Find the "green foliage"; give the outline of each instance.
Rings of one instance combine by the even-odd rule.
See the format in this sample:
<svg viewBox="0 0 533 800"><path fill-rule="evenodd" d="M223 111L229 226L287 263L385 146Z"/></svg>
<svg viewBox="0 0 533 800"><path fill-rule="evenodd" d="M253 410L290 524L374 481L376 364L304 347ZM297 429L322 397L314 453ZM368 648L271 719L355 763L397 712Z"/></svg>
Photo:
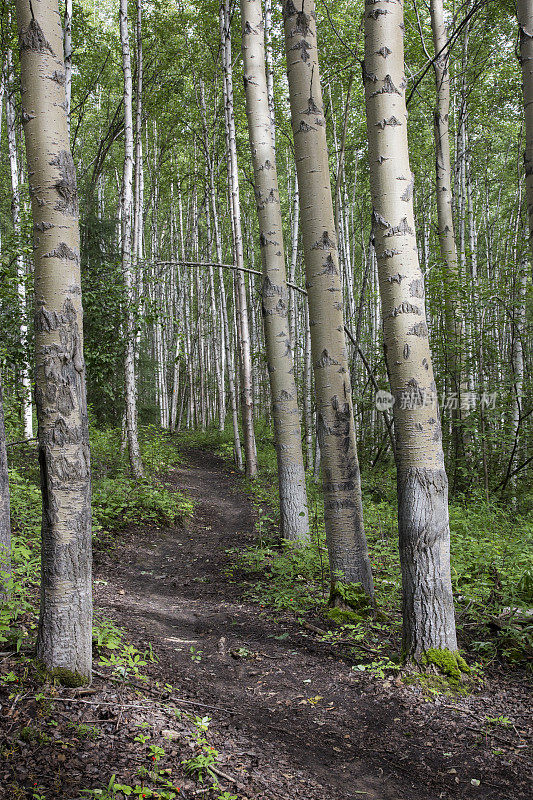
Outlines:
<svg viewBox="0 0 533 800"><path fill-rule="evenodd" d="M147 681L147 676L140 672L140 668L145 667L148 663L158 661L150 645L143 653L132 645L127 643L122 645L121 650L116 650L108 655L100 655L99 663L110 668L125 681L131 676L139 680Z"/></svg>
<svg viewBox="0 0 533 800"><path fill-rule="evenodd" d="M88 678L82 675L76 671L72 671L63 667L58 667L47 672L48 676L55 682L69 688L75 688L85 686L88 684Z"/></svg>
<svg viewBox="0 0 533 800"><path fill-rule="evenodd" d="M435 666L441 673L449 678L451 682L459 682L464 674L470 674L470 669L465 661L459 653L444 649L430 648L425 653L422 660L423 664Z"/></svg>
<svg viewBox="0 0 533 800"><path fill-rule="evenodd" d="M122 645L124 637L124 632L120 629L110 620L100 616L95 615L93 622L93 645L98 649L118 650Z"/></svg>
<svg viewBox="0 0 533 800"><path fill-rule="evenodd" d="M361 585L356 583L344 583L339 580L335 580L330 594L329 605L341 605L340 612L351 614L356 617L359 616L372 614L373 610L369 599ZM344 607L351 609L351 612L346 610Z"/></svg>
<svg viewBox="0 0 533 800"><path fill-rule="evenodd" d="M101 733L100 729L95 725L91 725L82 723L78 724L73 722L68 722L68 726L72 728L74 735L80 738L85 739L89 739L93 740L98 739Z"/></svg>
<svg viewBox="0 0 533 800"><path fill-rule="evenodd" d="M93 536L96 542L105 539L106 544L112 543L112 533L132 523L145 523L172 525L184 522L193 511L193 503L173 486L166 486L157 478L161 470L169 471L179 463L179 455L167 436L153 428L141 429L140 440L147 478L137 483L129 475L127 456L120 449L120 430L111 428L102 429L93 424L90 428L92 468L92 506ZM32 447L30 458L27 452L14 454L9 472L12 525L12 576L9 582L9 598L0 607L0 643L6 643L18 651L36 628L37 620L36 601L40 578L41 496L36 452ZM121 633L108 621L97 619L93 633L96 645L111 650L121 646Z"/></svg>

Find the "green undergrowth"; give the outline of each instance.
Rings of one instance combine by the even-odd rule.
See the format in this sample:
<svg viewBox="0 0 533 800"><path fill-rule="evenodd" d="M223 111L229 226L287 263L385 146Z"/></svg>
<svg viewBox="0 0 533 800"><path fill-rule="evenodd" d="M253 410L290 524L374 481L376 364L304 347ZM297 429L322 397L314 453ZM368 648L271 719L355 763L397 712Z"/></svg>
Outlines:
<svg viewBox="0 0 533 800"><path fill-rule="evenodd" d="M364 643L367 649L359 652L367 660L396 659L400 648L401 608L401 575L399 562L395 478L392 468L375 471L363 469L362 479L365 525L375 583L378 614L374 616L359 608L331 608L329 602L330 573L324 534L323 505L319 488L309 475L307 483L311 530L311 545L302 550L280 540L276 458L271 430L261 421L256 428L259 474L254 482L241 480L251 497L256 517L257 543L252 547L232 552L233 564L230 572L233 579L242 583L247 596L274 613L293 611L298 618L319 616L330 640L347 640ZM470 662L489 663L498 657L524 668L530 665L533 652L533 626L527 612L533 607L533 526L530 518L511 513L507 507L487 503L476 496L450 503L451 568L459 638ZM214 450L231 464L233 451L230 429L223 433L208 431L201 434L180 434L180 444ZM368 650L375 649L375 658Z"/></svg>
<svg viewBox="0 0 533 800"><path fill-rule="evenodd" d="M146 478L137 482L130 478L127 451L121 449L121 431L113 428L102 429L91 424L90 433L92 477L92 520L93 540L96 546L113 547L114 533L132 523L146 523L172 525L183 523L193 512L193 504L184 494L164 484L165 475L180 463L180 456L167 435L150 426L140 428L140 443ZM36 623L36 597L40 580L41 497L36 449L31 444L9 449L9 469L12 530L12 553L13 575L10 600L0 608L0 650L3 645L19 649L33 633ZM8 440L17 440L16 431L8 431Z"/></svg>
<svg viewBox="0 0 533 800"><path fill-rule="evenodd" d="M220 787L218 766L222 759L214 741L218 736L211 728L211 719L179 708L179 690L170 684L162 684L147 672L148 665L159 660L150 643L144 652L127 642L127 633L107 618L96 616L93 634L95 672L107 671L103 689L105 705L114 705L118 716L132 699L137 710L134 730L127 729L121 744L130 750L131 757L122 774L103 777L104 770L86 779L75 795L102 800L125 800L130 797L175 800L190 793L192 780L196 786L194 793L211 800L237 800L237 795ZM0 745L0 756L7 764L27 755L28 748L49 751L54 762L58 745L63 749L84 749L83 740L97 741L106 735L100 721L92 719L92 711L86 711L90 719L65 720L65 708L56 702L62 698L63 687L70 689L83 686L87 681L65 670L48 671L34 658L22 651L16 659L11 658L8 669L0 669L0 688L10 702L18 703L19 726L15 725ZM31 797L35 800L52 800L56 795L55 789L39 785L39 776L30 768L20 780L15 777L5 787L10 797ZM166 725L161 729L157 721L163 714ZM101 691L99 685L91 691ZM69 695L70 702L76 701Z"/></svg>

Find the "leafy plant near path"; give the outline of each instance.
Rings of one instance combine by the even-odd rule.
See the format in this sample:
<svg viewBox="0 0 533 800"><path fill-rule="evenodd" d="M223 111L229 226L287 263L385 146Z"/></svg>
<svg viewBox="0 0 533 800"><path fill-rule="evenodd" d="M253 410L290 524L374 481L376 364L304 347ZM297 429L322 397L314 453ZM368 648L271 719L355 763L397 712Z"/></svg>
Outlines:
<svg viewBox="0 0 533 800"><path fill-rule="evenodd" d="M147 475L143 482L135 482L129 476L127 455L120 450L120 429L100 429L92 425L90 435L92 467L92 503L93 537L96 542L108 546L113 543L112 532L134 522L174 525L188 518L193 510L193 503L173 487L165 486L158 477L162 471L170 471L180 460L176 447L169 445L168 438L154 427L149 426L141 430L141 444ZM13 450L10 473L10 495L13 535L12 554L13 576L10 587L11 599L0 607L0 642L19 649L36 629L37 595L40 579L40 550L41 504L37 458L33 452ZM108 621L106 629L97 622L95 628L96 644L108 643L114 634Z"/></svg>
<svg viewBox="0 0 533 800"><path fill-rule="evenodd" d="M401 589L394 477L391 471L363 473L365 524L374 574L378 607L387 619L374 619L358 612L340 612L336 609L328 610L329 566L324 534L322 499L313 481L308 481L312 544L303 551L279 540L279 512L276 490L276 459L271 433L259 425L257 435L259 467L259 477L251 483L244 482L256 510L258 543L246 549L229 551L233 561L229 576L243 582L246 595L266 608L276 611L293 611L301 617L313 612L321 615L331 640L352 639L357 654L356 640L367 646L358 652L372 663L369 647L374 650L373 660L398 658L401 620ZM452 560L452 580L460 639L470 659L487 663L498 657L521 666L528 667L533 656L533 626L530 614L533 603L533 526L528 516L516 515L510 526L508 508L486 503L477 496L474 501L461 498L450 503L450 517ZM181 434L180 442L214 449L227 460L231 459L231 445L222 433L209 431L201 434Z"/></svg>

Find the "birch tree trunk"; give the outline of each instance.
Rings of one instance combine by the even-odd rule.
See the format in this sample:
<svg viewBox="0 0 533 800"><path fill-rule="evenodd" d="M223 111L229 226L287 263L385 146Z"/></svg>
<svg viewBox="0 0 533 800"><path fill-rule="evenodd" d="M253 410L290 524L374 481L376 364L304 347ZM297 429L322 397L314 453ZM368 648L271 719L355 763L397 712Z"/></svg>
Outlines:
<svg viewBox="0 0 533 800"><path fill-rule="evenodd" d="M325 524L332 580L331 601L342 601L343 584L359 584L373 601L373 581L364 530L359 466L356 447L351 388L345 341L341 282L333 212L324 114L319 72L314 0L302 0L297 9L292 0L284 0L283 5L287 69L300 201L300 209L309 307L311 338L317 409L317 432L322 462Z"/></svg>
<svg viewBox="0 0 533 800"><path fill-rule="evenodd" d="M63 39L57 0L42 0L36 5L28 0L16 0L21 64L22 109L34 227L36 393L41 481L43 502L41 606L36 654L48 669L64 670L90 681L92 648L91 545L90 476L80 273L78 206L75 170L70 151L64 91Z"/></svg>
<svg viewBox="0 0 533 800"><path fill-rule="evenodd" d="M533 5L530 0L517 0L517 14L520 37L520 60L522 71L525 124L525 145L524 160L529 228L529 243L533 261Z"/></svg>
<svg viewBox="0 0 533 800"><path fill-rule="evenodd" d="M272 46L272 0L265 0L264 5L264 37L265 59L268 104L270 120L270 125L273 148L275 149L276 140L275 127L275 112L274 89L274 76Z"/></svg>
<svg viewBox="0 0 533 800"><path fill-rule="evenodd" d="M11 575L11 533L8 467L4 418L2 384L0 375L0 604L9 597L9 586Z"/></svg>
<svg viewBox="0 0 533 800"><path fill-rule="evenodd" d="M12 66L12 52L8 49L7 56L7 73L8 83L6 97L6 122L12 194L12 216L14 232L16 237L17 289L19 304L20 321L19 326L22 355L21 380L22 390L22 413L24 437L28 439L33 439L33 420L30 369L28 361L28 326L26 321L27 307L24 257L22 253L22 243L21 236L22 232L19 169L16 136L16 122L14 100L11 90Z"/></svg>
<svg viewBox="0 0 533 800"><path fill-rule="evenodd" d="M122 65L124 77L124 116L125 150L123 172L122 201L122 263L126 292L126 327L125 382L126 427L130 465L135 478L140 479L144 475L138 438L135 362L135 328L133 311L134 293L132 263L133 176L133 153L134 149L133 128L131 59L128 26L128 7L127 0L120 0L120 32L122 55Z"/></svg>
<svg viewBox="0 0 533 800"><path fill-rule="evenodd" d="M436 105L434 117L434 132L436 151L436 189L438 229L441 255L444 267L444 313L446 336L446 349L448 372L451 382L451 390L459 400L461 389L461 349L463 321L459 285L458 259L455 238L453 214L452 177L450 154L449 123L450 98L449 53L447 46L448 37L444 19L443 0L431 0L430 5L431 22L435 54L434 67L436 86ZM463 449L461 426L461 410L458 402L456 409L452 409L452 432L456 462ZM464 230L460 241L464 242Z"/></svg>
<svg viewBox="0 0 533 800"><path fill-rule="evenodd" d="M282 538L301 543L309 542L309 523L299 413L288 321L288 294L286 280L283 229L266 76L261 0L241 0L242 40L247 117L255 181L255 196L258 215L263 272L262 309L272 404L278 472L281 524Z"/></svg>
<svg viewBox="0 0 533 800"><path fill-rule="evenodd" d="M231 41L229 0L224 0L222 11L222 44L224 75L225 101L228 149L228 173L230 185L230 194L233 224L235 260L237 270L235 274L237 318L241 352L241 369L242 373L241 402L244 445L246 460L246 477L253 479L257 472L257 459L255 441L253 414L253 393L252 370L246 287L243 270L244 263L239 184L235 126L233 106L233 95Z"/></svg>
<svg viewBox="0 0 533 800"><path fill-rule="evenodd" d="M235 382L235 368L232 356L227 307L227 299L222 267L219 267L218 272L223 334L226 357L228 381L228 392L232 421L235 460L238 471L243 471L243 462L238 417L237 400ZM211 161L209 173L209 186L213 219L214 234L217 262L222 264L222 243L217 208L213 169Z"/></svg>
<svg viewBox="0 0 533 800"><path fill-rule="evenodd" d="M68 129L70 135L70 120L71 98L72 76L72 21L73 7L72 0L65 0L64 23L64 39L63 43L64 47L65 83L65 101Z"/></svg>
<svg viewBox="0 0 533 800"><path fill-rule="evenodd" d="M400 551L403 585L403 648L405 658L419 662L433 650L457 651L451 580L447 485L424 302L424 283L417 255L412 194L414 183L409 164L405 94L403 35L404 24L402 3L398 0L377 0L365 9L365 58L364 67L371 190L383 320L383 331L387 366L394 398Z"/></svg>

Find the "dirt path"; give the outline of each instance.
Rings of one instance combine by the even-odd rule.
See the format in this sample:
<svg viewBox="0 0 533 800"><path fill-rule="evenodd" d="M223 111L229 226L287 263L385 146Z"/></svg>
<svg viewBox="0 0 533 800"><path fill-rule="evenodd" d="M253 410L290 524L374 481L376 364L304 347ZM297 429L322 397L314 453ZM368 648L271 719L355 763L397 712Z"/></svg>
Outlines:
<svg viewBox="0 0 533 800"><path fill-rule="evenodd" d="M495 756L492 737L480 737L471 718L488 713L508 714L515 690L511 684L500 687L499 699L477 696L460 705L468 711L464 715L436 703L429 703L412 691L352 671L331 646L317 641L286 617L275 623L263 609L242 599L240 588L225 572L231 562L224 551L245 546L254 538L252 512L248 499L238 490L236 477L219 458L206 453L188 452L187 465L172 472L169 479L198 503L193 521L184 529L131 531L112 556L104 556L97 568L97 577L108 581L97 590L96 605L125 628L139 648L151 643L160 660L153 671L182 696L222 710L197 711L211 715L228 772L237 770L246 797L311 800L436 800L440 798L478 798L498 800L527 797L527 782L516 774L524 765L520 749ZM235 659L230 652L240 648L257 656Z"/></svg>

